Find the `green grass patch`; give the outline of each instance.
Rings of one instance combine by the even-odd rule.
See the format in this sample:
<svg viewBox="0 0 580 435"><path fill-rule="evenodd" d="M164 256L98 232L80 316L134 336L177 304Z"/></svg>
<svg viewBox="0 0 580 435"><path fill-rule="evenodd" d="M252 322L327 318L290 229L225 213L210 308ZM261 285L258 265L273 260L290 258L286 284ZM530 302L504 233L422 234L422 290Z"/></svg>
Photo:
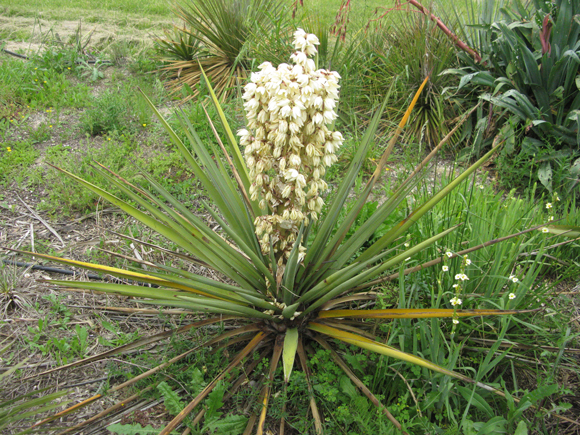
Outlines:
<svg viewBox="0 0 580 435"><path fill-rule="evenodd" d="M29 109L45 108L57 106L62 107L84 107L89 101L90 91L89 87L82 83L72 83L70 72L58 71L53 67L45 65L39 65L33 62L26 62L16 59L2 56L0 66L0 102L6 105L13 104L20 106L25 106Z"/></svg>
<svg viewBox="0 0 580 435"><path fill-rule="evenodd" d="M17 142L15 141L6 141L1 145L0 152L0 185L5 186L13 181L19 182L23 181L26 171L35 161L38 157L39 153L30 142L26 141Z"/></svg>
<svg viewBox="0 0 580 435"><path fill-rule="evenodd" d="M65 0L32 0L24 3L12 0L0 0L0 7L6 7L9 16L33 16L40 15L44 18L67 20L77 20L79 16L90 15L91 11L95 14L95 18L101 16L103 12L108 15L127 14L131 14L141 16L155 16L167 17L171 16L171 4L164 0L154 0L144 3L137 0L125 0L121 2L110 0L101 1L97 0L83 0L72 2Z"/></svg>

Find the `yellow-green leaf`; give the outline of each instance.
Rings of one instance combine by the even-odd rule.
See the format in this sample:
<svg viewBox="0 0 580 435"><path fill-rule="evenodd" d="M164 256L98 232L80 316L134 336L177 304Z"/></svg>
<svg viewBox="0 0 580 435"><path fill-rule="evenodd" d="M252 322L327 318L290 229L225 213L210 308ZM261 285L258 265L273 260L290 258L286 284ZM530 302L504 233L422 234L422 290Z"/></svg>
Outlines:
<svg viewBox="0 0 580 435"><path fill-rule="evenodd" d="M297 349L298 344L299 334L297 328L291 328L286 331L284 341L283 356L283 360L284 378L285 382L289 382L290 377L293 367Z"/></svg>
<svg viewBox="0 0 580 435"><path fill-rule="evenodd" d="M483 388L503 396L502 392L494 388L476 381L466 376L451 370L446 369L440 366L422 358L402 351L382 343L348 332L319 323L310 322L307 327L312 330L329 336L344 342L350 344L387 356L417 365L470 383L474 383Z"/></svg>
<svg viewBox="0 0 580 435"><path fill-rule="evenodd" d="M571 238L575 238L580 237L580 226L564 225L548 225L546 227L549 233L557 235L562 235Z"/></svg>
<svg viewBox="0 0 580 435"><path fill-rule="evenodd" d="M442 309L394 309L372 310L357 310L353 309L320 311L318 318L376 318L380 319L413 318L438 318L451 317L455 316L460 317L480 316L489 315L506 315L532 311L534 310L506 310L482 309L464 310Z"/></svg>

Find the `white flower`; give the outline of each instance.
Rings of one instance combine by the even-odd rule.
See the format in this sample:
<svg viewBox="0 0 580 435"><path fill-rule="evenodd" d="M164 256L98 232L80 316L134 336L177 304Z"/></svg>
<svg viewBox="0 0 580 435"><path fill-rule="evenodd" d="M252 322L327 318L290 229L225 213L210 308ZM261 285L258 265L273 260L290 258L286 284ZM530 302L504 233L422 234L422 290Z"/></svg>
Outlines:
<svg viewBox="0 0 580 435"><path fill-rule="evenodd" d="M469 280L468 276L466 274L460 273L462 274L456 274L455 277L456 280L460 280L462 281Z"/></svg>
<svg viewBox="0 0 580 435"><path fill-rule="evenodd" d="M460 298L454 297L450 300L450 302L453 306L457 306L462 304L462 300Z"/></svg>
<svg viewBox="0 0 580 435"><path fill-rule="evenodd" d="M470 265L471 264L471 260L467 258L465 258L465 263L466 265Z"/></svg>
<svg viewBox="0 0 580 435"><path fill-rule="evenodd" d="M541 229L542 233L548 233L549 231L549 229L545 227L544 227Z"/></svg>
<svg viewBox="0 0 580 435"><path fill-rule="evenodd" d="M410 243L409 242L405 242L407 243L404 243L404 247L409 248L410 247Z"/></svg>
<svg viewBox="0 0 580 435"><path fill-rule="evenodd" d="M444 265L443 267L442 265L442 270L443 272L447 272L449 269L450 268L446 265Z"/></svg>
<svg viewBox="0 0 580 435"><path fill-rule="evenodd" d="M554 220L554 216L550 216L548 219L548 221L553 221Z"/></svg>
<svg viewBox="0 0 580 435"><path fill-rule="evenodd" d="M445 255L450 258L453 257L453 253L449 251L447 251L446 250Z"/></svg>
<svg viewBox="0 0 580 435"><path fill-rule="evenodd" d="M293 181L297 179L297 178L300 174L299 173L296 169L289 169L287 172L286 170L285 179L289 181Z"/></svg>
<svg viewBox="0 0 580 435"><path fill-rule="evenodd" d="M407 261L411 260L411 257L408 257L404 260Z"/></svg>
<svg viewBox="0 0 580 435"><path fill-rule="evenodd" d="M552 207L552 203L547 203L545 207L547 208L545 209L551 209Z"/></svg>
<svg viewBox="0 0 580 435"><path fill-rule="evenodd" d="M512 300L516 298L516 295L513 293L509 293L508 297L511 301Z"/></svg>
<svg viewBox="0 0 580 435"><path fill-rule="evenodd" d="M457 325L458 323L459 325L459 320L458 319L454 319L452 320L453 324Z"/></svg>
<svg viewBox="0 0 580 435"><path fill-rule="evenodd" d="M508 279L515 283L517 283L519 280L516 276L512 275L510 275Z"/></svg>
<svg viewBox="0 0 580 435"><path fill-rule="evenodd" d="M459 287L459 284L453 284L452 287L456 289Z"/></svg>

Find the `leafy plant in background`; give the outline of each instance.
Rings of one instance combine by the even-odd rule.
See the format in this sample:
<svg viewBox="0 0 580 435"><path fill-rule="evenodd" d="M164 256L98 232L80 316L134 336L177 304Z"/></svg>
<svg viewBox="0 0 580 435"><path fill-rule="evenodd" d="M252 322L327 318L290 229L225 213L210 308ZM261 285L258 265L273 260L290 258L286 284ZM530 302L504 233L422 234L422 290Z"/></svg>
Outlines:
<svg viewBox="0 0 580 435"><path fill-rule="evenodd" d="M506 140L506 146L503 151L503 167L507 168L518 160L531 161L532 169L548 192L556 190L566 195L575 192L580 180L580 137L578 132L580 109L579 75L580 69L580 24L577 19L580 9L577 2L564 1L544 2L537 0L528 5L515 0L510 8L500 9L501 15L494 13L493 2L487 1L482 15L472 34L474 42L479 41L483 57L480 63L464 55L465 67L448 71L461 77L458 90L483 89L488 92L478 97L490 103L494 113L493 124L480 123L482 129L497 128ZM478 142L479 146L471 150L476 155L482 153L484 142ZM564 173L555 184L552 175L557 172ZM524 178L528 175L522 167L519 177Z"/></svg>
<svg viewBox="0 0 580 435"><path fill-rule="evenodd" d="M189 93L187 99L198 95L203 70L212 81L219 99L225 98L241 80L246 78L251 61L248 51L248 43L254 30L259 26L267 30L280 20L285 10L284 3L279 0L190 0L175 6L175 13L183 24L165 32L165 36L157 38L156 43L159 54L159 60L168 64L160 70L166 71L173 80L169 85L171 91L176 92L185 87Z"/></svg>
<svg viewBox="0 0 580 435"><path fill-rule="evenodd" d="M233 347L223 369L160 433L169 434L224 381L232 382L228 392L230 398L250 376L255 376L259 387L258 397L245 429L248 434L257 424L257 433L262 434L279 363L287 384L295 365L300 365L305 376L316 432L322 432L322 420L314 396L309 361L312 345L324 349L350 380L399 429L401 425L336 351L351 345L457 379L504 397L504 392L452 370L455 354L447 368L380 341L374 320L399 319L405 335L413 334L409 319L447 318L458 324L460 318L487 315L507 315L521 312L513 309L460 309L467 257L461 257L462 267L453 293L438 301L447 308L416 309L406 306L407 295L401 286L400 308L365 309L357 305L378 299L368 288L387 279L389 272L400 270L400 280L408 273L404 263L452 233L455 226L406 246L400 241L412 225L439 203L496 151L492 150L368 246L364 246L416 185L417 177L442 144L347 238L349 230L363 209L425 84L419 89L370 179L362 188L344 219L338 219L351 193L368 148L372 145L385 102L372 120L346 174L323 213L324 172L335 160L343 136L327 127L336 117L334 110L338 93L337 74L327 70L316 70L311 57L316 51L317 38L300 30L295 35L294 66L264 64L244 89L249 128L239 132L244 149L245 160L211 86L207 84L232 152L230 157L221 141L222 161L219 148L202 142L185 116L181 118L183 129L195 153L195 157L151 104L170 136L204 188L212 204L203 203L221 231L216 232L174 198L150 176L144 175L156 194L119 178L102 165L95 169L131 200L131 204L62 169L63 173L114 204L179 247L193 263L223 276L216 279L163 264L148 264L150 270L138 272L39 254L35 256L157 286L145 287L123 284L65 281L50 281L64 288L81 288L134 297L144 303L176 307L217 315L180 328L178 333L205 325L233 321L231 328L121 385L111 388L112 392L128 386L208 346ZM250 354L253 362L234 377L235 371ZM262 377L256 368L266 356L270 357ZM285 431L285 408L281 409L280 432ZM193 421L199 422L209 410L201 409ZM82 406L100 398L100 394L83 401ZM58 418L64 411L34 426ZM503 323L503 337L509 323Z"/></svg>

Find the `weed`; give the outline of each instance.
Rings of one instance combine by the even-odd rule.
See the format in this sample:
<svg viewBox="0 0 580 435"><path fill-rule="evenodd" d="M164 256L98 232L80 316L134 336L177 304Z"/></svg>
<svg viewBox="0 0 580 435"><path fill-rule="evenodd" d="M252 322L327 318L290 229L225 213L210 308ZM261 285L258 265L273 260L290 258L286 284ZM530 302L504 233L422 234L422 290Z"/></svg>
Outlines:
<svg viewBox="0 0 580 435"><path fill-rule="evenodd" d="M106 91L94 100L92 105L83 114L80 120L81 131L93 136L98 135L116 133L122 133L130 131L131 127L126 115L128 107L127 103L119 93L114 91Z"/></svg>
<svg viewBox="0 0 580 435"><path fill-rule="evenodd" d="M104 346L113 347L117 347L131 342L137 339L139 335L138 331L129 334L122 332L118 326L111 322L102 318L100 323L103 328L112 334L111 338L105 338L102 334L98 338L98 342Z"/></svg>
<svg viewBox="0 0 580 435"><path fill-rule="evenodd" d="M52 123L44 122L45 123L40 123L36 129L30 129L30 140L32 144L39 143L43 142L49 139L51 136Z"/></svg>

